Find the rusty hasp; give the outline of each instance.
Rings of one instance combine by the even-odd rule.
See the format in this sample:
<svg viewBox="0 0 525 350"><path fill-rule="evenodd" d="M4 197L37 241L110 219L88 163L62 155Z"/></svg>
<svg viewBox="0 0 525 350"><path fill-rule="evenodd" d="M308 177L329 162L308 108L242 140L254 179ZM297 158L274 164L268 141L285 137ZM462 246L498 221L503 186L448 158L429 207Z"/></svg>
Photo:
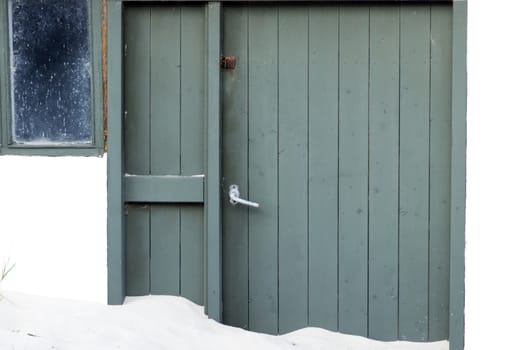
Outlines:
<svg viewBox="0 0 525 350"><path fill-rule="evenodd" d="M236 65L236 57L234 56L221 56L220 61L220 67L223 69L235 69Z"/></svg>

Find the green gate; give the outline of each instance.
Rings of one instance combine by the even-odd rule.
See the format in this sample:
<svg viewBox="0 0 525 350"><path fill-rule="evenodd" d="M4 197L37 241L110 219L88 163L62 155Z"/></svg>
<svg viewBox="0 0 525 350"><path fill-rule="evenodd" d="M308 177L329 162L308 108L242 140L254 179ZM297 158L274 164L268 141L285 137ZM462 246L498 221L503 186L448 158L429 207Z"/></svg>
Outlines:
<svg viewBox="0 0 525 350"><path fill-rule="evenodd" d="M383 340L402 339L420 341L451 339L451 348L461 348L463 336L464 158L464 5L432 3L392 4L355 3L301 4L214 3L206 4L126 4L116 1L109 3L110 25L109 266L110 303L120 303L124 295L166 294L181 295L205 305L210 316L232 325L275 335L311 325ZM219 69L220 55L235 57L234 64ZM239 197L258 203L257 207L240 204Z"/></svg>

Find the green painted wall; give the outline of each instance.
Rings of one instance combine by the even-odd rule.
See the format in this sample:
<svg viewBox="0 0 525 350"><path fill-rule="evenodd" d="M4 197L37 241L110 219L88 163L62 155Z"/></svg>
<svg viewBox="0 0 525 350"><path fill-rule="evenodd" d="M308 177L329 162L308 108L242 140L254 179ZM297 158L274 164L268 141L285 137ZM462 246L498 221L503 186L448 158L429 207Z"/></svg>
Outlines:
<svg viewBox="0 0 525 350"><path fill-rule="evenodd" d="M309 325L385 340L404 339L421 341L447 339L448 335L450 185L452 18L451 7L438 5L376 6L311 5L307 6L229 6L224 8L223 54L237 56L237 69L223 71L223 162L224 186L238 184L243 195L262 204L259 209L231 206L224 196L223 250L224 321L228 324L269 333L283 333Z"/></svg>
<svg viewBox="0 0 525 350"><path fill-rule="evenodd" d="M125 287L127 295L160 294L182 295L213 308L213 317L235 326L276 334L311 325L383 340L435 341L449 338L449 312L451 224L452 118L453 6L436 4L412 5L224 5L222 9L222 32L210 29L211 19L218 25L219 5L201 6L125 6L123 21L124 106L123 125L124 182L125 214ZM222 71L221 86L212 82L218 64L208 57L222 36L222 54L237 56L236 69ZM229 204L226 191L230 184L239 184L242 196L262 204L258 210ZM222 200L222 217L215 217L215 228L205 221L202 201L216 214L221 206L211 202L220 195ZM214 108L221 90L222 133ZM222 165L222 190L213 186ZM213 177L197 180L185 176L212 173ZM172 201L165 197L179 183ZM215 230L210 245L209 230Z"/></svg>

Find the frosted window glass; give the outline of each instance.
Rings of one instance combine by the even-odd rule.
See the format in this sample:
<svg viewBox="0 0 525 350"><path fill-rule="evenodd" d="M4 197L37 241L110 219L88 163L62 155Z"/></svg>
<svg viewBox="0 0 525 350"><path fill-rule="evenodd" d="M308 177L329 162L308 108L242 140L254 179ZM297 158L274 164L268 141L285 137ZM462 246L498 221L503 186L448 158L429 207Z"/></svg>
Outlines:
<svg viewBox="0 0 525 350"><path fill-rule="evenodd" d="M12 89L12 138L15 143L51 144L56 143L91 143L93 130L91 108L91 71L89 41L89 23L88 0L10 0L10 9Z"/></svg>

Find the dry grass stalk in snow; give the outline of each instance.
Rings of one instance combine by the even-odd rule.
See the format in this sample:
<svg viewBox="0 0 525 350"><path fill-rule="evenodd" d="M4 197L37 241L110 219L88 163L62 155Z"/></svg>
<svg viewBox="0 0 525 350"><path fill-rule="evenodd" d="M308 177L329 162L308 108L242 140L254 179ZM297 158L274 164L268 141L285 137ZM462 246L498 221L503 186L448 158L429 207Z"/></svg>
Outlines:
<svg viewBox="0 0 525 350"><path fill-rule="evenodd" d="M2 282L7 276L10 272L15 266L17 264L11 264L9 257L3 264L0 276L0 287L2 286L1 284ZM0 292L0 300L2 299L2 295Z"/></svg>

